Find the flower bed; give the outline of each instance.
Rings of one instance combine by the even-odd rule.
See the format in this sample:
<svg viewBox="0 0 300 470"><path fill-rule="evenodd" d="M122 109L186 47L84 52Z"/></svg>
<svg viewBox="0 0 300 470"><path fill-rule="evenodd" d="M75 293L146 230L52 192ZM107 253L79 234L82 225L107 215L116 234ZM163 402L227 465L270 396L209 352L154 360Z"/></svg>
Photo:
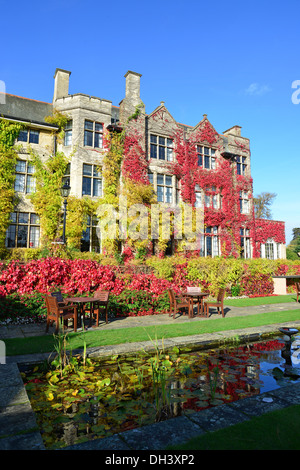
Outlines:
<svg viewBox="0 0 300 470"><path fill-rule="evenodd" d="M169 303L167 289L171 288L178 293L186 289L186 286L199 286L204 290L209 291L214 297L220 287L225 287L227 297L234 291L235 295L252 296L273 295L272 275L285 274L300 274L300 264L290 263L286 261L252 260L246 261L233 259L183 258L176 257L165 260L152 260L148 263L155 271L150 273L137 272L129 266L120 272L118 266L103 265L94 260L82 259L73 260L56 258L45 258L31 261L26 264L12 261L5 265L0 263L0 319L13 318L20 316L37 319L46 316L43 295L59 289L63 294L70 296L86 294L91 295L98 288L110 291L110 299L109 312L115 316L136 316L163 313L169 310ZM163 263L168 266L166 270Z"/></svg>

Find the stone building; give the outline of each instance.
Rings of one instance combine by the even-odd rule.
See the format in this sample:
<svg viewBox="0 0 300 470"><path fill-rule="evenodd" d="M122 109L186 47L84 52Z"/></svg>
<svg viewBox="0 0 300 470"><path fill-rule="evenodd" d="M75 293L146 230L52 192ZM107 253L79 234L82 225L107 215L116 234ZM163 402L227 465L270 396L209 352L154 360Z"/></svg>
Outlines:
<svg viewBox="0 0 300 470"><path fill-rule="evenodd" d="M118 106L113 106L112 101L80 93L69 95L69 83L71 72L57 68L54 77L54 94L52 104L6 94L5 102L0 104L0 118L25 125L18 138L18 158L16 169L15 189L20 200L11 217L11 224L7 230L6 247L38 247L40 243L40 229L39 220L27 195L35 190L34 169L30 162L29 146L46 161L58 149L71 159L65 176L71 187L71 195L81 198L86 196L96 201L103 196L105 182L100 171L107 149L104 144L106 132L115 132L118 127L129 131L138 132L147 164L149 181L152 185L158 202L174 208L183 202L203 208L205 225L201 239L200 256L213 256L238 254L243 257L285 258L285 231L284 222L255 220L252 200L253 196L249 139L241 135L241 126L236 125L219 134L205 115L194 127L178 123L170 113L163 102L152 112L147 113L140 95L140 74L130 71L125 74L125 96ZM97 227L99 222L96 215L88 218L87 226L83 233L81 247L83 251L101 251L101 241ZM64 141L59 143L56 137L58 126L46 122L45 117L53 114L55 110L68 116L68 122L65 127ZM166 254L176 251L176 241L171 236ZM136 115L136 119L129 118Z"/></svg>

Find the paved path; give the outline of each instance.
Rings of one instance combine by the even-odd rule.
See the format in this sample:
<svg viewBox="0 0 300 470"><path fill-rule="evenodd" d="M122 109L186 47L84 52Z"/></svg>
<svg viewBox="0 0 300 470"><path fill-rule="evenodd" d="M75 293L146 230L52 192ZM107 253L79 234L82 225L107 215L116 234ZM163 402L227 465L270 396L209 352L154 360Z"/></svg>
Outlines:
<svg viewBox="0 0 300 470"><path fill-rule="evenodd" d="M68 447L67 450L89 450L93 449L113 451L118 450L155 450L164 449L168 446L183 442L195 436L247 420L264 413L300 403L300 383L289 386L232 403L211 408L195 413L188 417L182 416L163 422L128 431L106 438L92 441ZM26 362L35 362L44 359L43 355L30 356L8 357L5 364L0 364L0 450L13 450L44 449L44 445L25 389L17 365ZM238 336L253 340L257 340L265 333L277 331L281 325L273 325L264 327L230 331L212 335L206 334L164 340L164 347L196 343L201 347L208 347L221 339ZM112 321L108 324L101 323L98 329L107 329L165 324L208 321L219 316L213 314L208 318L196 318L190 319L184 316L180 316L174 320L167 315L156 315L144 317L130 317ZM245 315L283 310L300 309L300 304L286 303L243 308L231 307L226 307L226 318ZM36 325L32 324L20 326L0 326L0 340L15 337L26 337L30 340L33 335L45 334L45 324ZM130 352L142 348L149 349L153 347L151 342L94 348L88 351L90 357L95 356ZM289 322L288 326L300 329L300 311L299 321ZM54 334L50 329L49 334Z"/></svg>

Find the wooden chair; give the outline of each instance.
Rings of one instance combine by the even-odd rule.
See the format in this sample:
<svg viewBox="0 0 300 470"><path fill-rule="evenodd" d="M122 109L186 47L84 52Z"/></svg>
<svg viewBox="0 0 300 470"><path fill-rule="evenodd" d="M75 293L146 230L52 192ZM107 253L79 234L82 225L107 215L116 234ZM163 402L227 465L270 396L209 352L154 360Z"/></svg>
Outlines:
<svg viewBox="0 0 300 470"><path fill-rule="evenodd" d="M220 289L216 301L205 301L204 304L204 314L205 312L208 318L209 314L209 307L213 307L217 308L218 314L222 313L222 317L224 317L224 307L223 302L224 304L225 289ZM221 312L219 310L220 308Z"/></svg>
<svg viewBox="0 0 300 470"><path fill-rule="evenodd" d="M297 301L298 303L298 299L300 294L300 283L298 282L296 282L296 287Z"/></svg>
<svg viewBox="0 0 300 470"><path fill-rule="evenodd" d="M91 309L85 309L85 312L89 311L90 315L90 325L91 325L94 315L96 318L96 326L99 326L99 317L102 312L106 314L105 315L106 325L108 322L108 307L109 295L109 291L103 291L99 290L94 293L93 299L97 298L97 301L92 303L91 305Z"/></svg>
<svg viewBox="0 0 300 470"><path fill-rule="evenodd" d="M173 311L173 317L175 320L175 316L177 312L177 310L184 309L188 308L188 313L190 316L190 300L187 298L183 296L177 296L172 289L168 289L169 300L170 302L170 308L169 315L170 317ZM186 314L184 310L184 315Z"/></svg>
<svg viewBox="0 0 300 470"><path fill-rule="evenodd" d="M46 305L47 309L47 318L46 333L49 329L49 324L54 321L56 324L55 334L58 332L60 320L62 320L64 326L64 322L70 318L72 318L74 322L74 331L77 332L77 307L74 305L62 305L58 301L56 296L51 295L49 296L45 296Z"/></svg>

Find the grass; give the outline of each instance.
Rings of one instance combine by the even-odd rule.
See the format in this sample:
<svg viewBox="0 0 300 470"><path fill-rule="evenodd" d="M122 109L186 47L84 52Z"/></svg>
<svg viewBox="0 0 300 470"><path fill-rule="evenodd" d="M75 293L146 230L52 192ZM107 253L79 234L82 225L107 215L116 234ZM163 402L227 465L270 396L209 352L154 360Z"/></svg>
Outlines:
<svg viewBox="0 0 300 470"><path fill-rule="evenodd" d="M199 321L183 323L170 322L166 324L148 327L137 327L87 331L83 334L82 332L72 333L68 334L68 340L69 346L72 350L83 347L84 340L87 348L126 343L145 341L149 341L149 337L159 339L186 336L209 333L220 333L224 331L256 327L278 323L283 323L300 320L300 309L286 311L270 312L248 315L232 318L221 318ZM14 338L5 340L6 350L7 356L40 353L46 353L54 351L54 336L40 336L28 338Z"/></svg>
<svg viewBox="0 0 300 470"><path fill-rule="evenodd" d="M209 432L192 439L185 443L175 446L169 447L169 449L176 450L274 450L300 450L300 405L295 405L283 409L274 411L241 423L213 432Z"/></svg>
<svg viewBox="0 0 300 470"><path fill-rule="evenodd" d="M240 307L254 306L271 304L284 303L290 303L294 302L298 299L294 293L289 295L283 295L264 297L247 298L235 299L227 299L224 301L224 305Z"/></svg>

